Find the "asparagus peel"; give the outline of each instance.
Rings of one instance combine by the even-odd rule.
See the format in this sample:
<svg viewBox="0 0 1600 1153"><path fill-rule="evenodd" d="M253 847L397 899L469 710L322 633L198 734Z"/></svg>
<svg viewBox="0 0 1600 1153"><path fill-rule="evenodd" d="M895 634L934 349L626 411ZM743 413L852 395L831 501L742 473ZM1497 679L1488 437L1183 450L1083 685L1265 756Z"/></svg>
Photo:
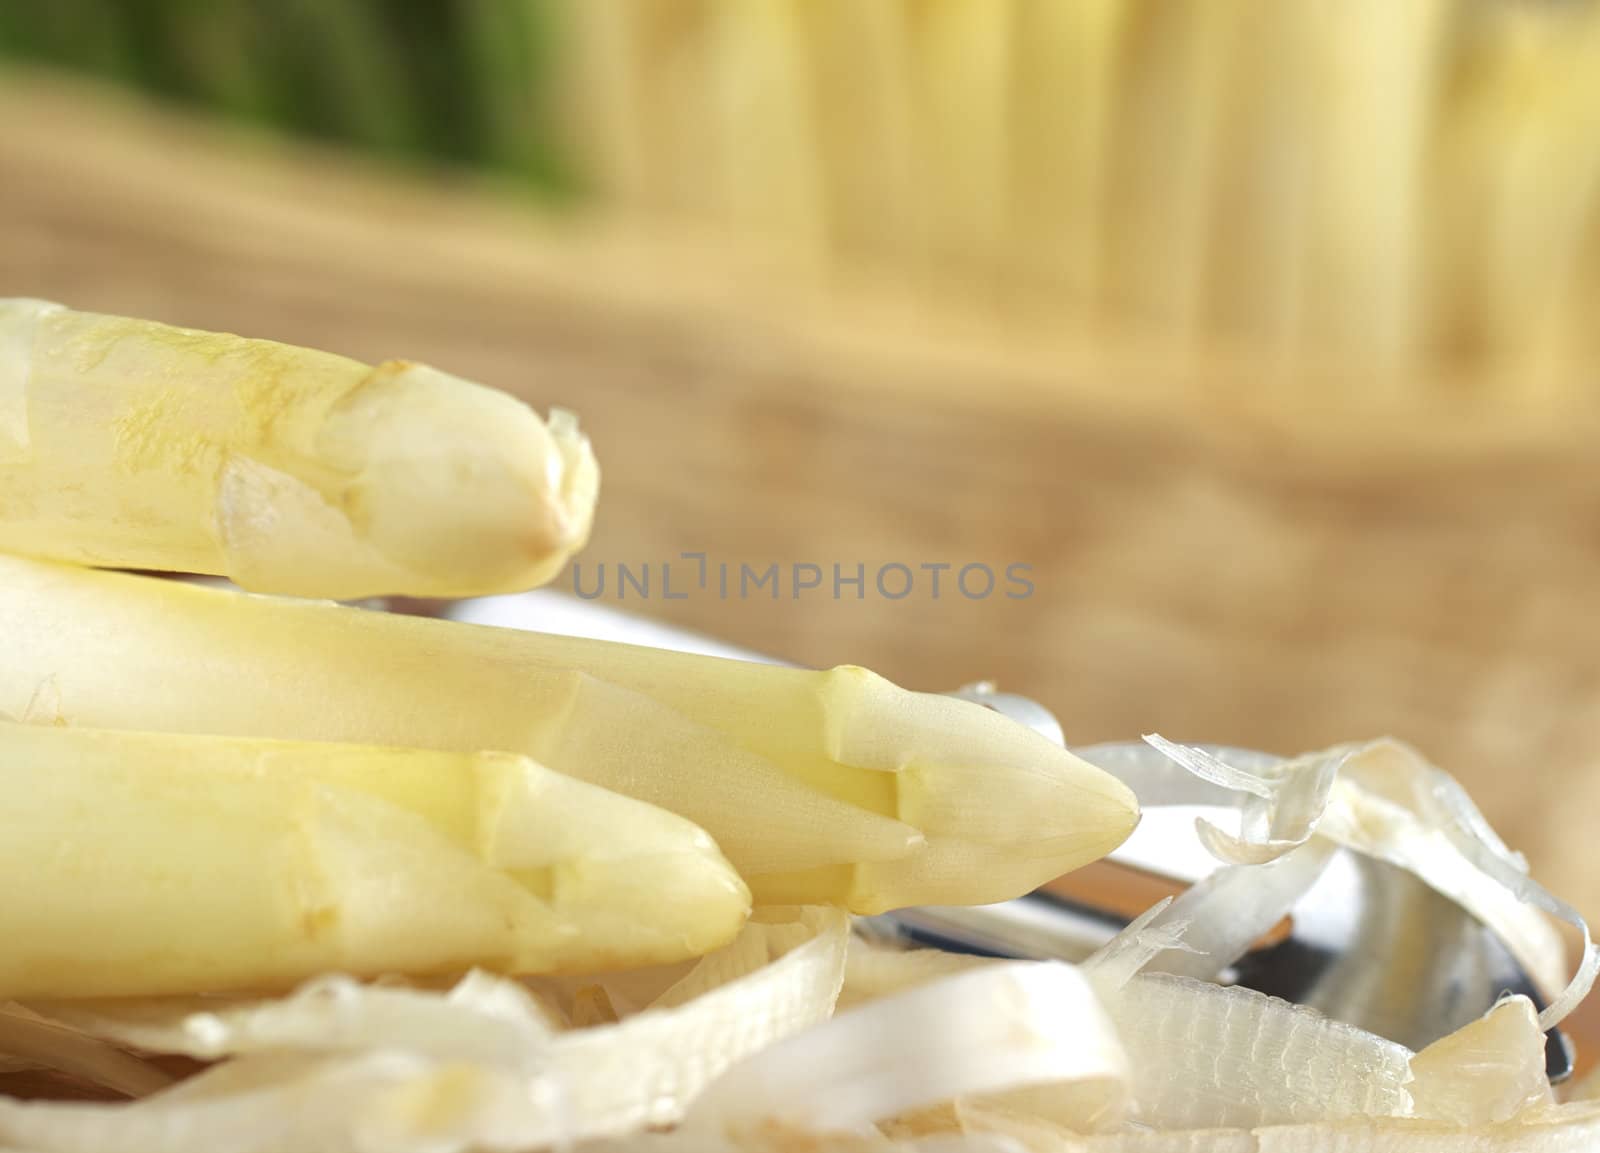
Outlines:
<svg viewBox="0 0 1600 1153"><path fill-rule="evenodd" d="M347 599L380 594L459 596L520 590L548 581L587 539L598 488L598 471L590 447L569 414L556 412L547 423L513 398L421 365L393 360L373 368L342 357L269 342L80 312L40 301L0 299L0 549L75 563L223 575L256 591Z"/></svg>
<svg viewBox="0 0 1600 1153"><path fill-rule="evenodd" d="M1136 801L1119 782L1036 734L971 702L905 691L862 669L797 670L614 644L291 601L0 556L0 636L7 637L7 659L0 663L0 709L20 716L45 687L67 724L458 750L502 749L527 755L562 773L665 807L706 829L763 902L830 903L867 913L918 903L975 903L1007 899L1106 853L1126 836L1136 820Z"/></svg>

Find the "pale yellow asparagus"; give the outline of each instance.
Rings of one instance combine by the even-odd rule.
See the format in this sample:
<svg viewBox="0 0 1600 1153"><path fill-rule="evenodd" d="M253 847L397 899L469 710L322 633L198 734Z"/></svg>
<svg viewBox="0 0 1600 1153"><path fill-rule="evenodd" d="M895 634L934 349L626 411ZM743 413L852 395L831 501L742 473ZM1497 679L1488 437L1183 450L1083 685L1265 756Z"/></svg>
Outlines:
<svg viewBox="0 0 1600 1153"><path fill-rule="evenodd" d="M804 51L796 50L803 21L801 7L788 0L720 6L710 16L709 81L720 98L714 104L717 164L700 178L709 181L717 211L735 227L771 243L774 239L802 254L815 254L824 242L823 189L818 155L817 132Z"/></svg>
<svg viewBox="0 0 1600 1153"><path fill-rule="evenodd" d="M0 556L0 710L78 724L472 750L497 747L529 755L554 769L675 811L707 829L763 902L840 903L860 913L919 903L977 903L1009 898L1108 852L1125 838L1136 818L1136 800L1123 785L1038 734L968 701L904 691L864 669L798 670L586 640L390 615L333 605L251 596L182 583Z"/></svg>
<svg viewBox="0 0 1600 1153"><path fill-rule="evenodd" d="M1003 252L1009 183L1009 160L1013 146L1008 115L1011 104L1012 5L936 4L923 6L907 23L915 37L916 49L910 61L909 77L915 118L912 126L922 184L919 194L928 225L926 241L931 266L938 271L991 282Z"/></svg>
<svg viewBox="0 0 1600 1153"><path fill-rule="evenodd" d="M908 77L911 53L906 34L906 13L895 5L844 0L810 0L797 6L806 27L807 66L817 72L809 94L816 108L818 174L824 192L829 245L835 250L860 254L878 262L914 263L921 253L925 206L916 168L913 102Z"/></svg>
<svg viewBox="0 0 1600 1153"><path fill-rule="evenodd" d="M1303 315L1313 347L1327 349L1357 370L1347 383L1375 395L1408 387L1405 370L1418 352L1423 294L1418 237L1425 210L1423 178L1450 7L1446 0L1424 0L1395 4L1380 0L1348 0L1335 9L1318 9L1306 67L1315 80L1307 127L1316 144L1312 159L1312 193L1308 200L1308 275Z"/></svg>
<svg viewBox="0 0 1600 1153"><path fill-rule="evenodd" d="M410 362L390 361L374 368L342 357L274 343L79 312L39 301L0 301L0 549L81 564L218 574L257 591L343 598L389 593L447 597L524 589L549 580L587 539L599 482L593 455L569 414L554 414L548 424L512 397Z"/></svg>
<svg viewBox="0 0 1600 1153"><path fill-rule="evenodd" d="M1441 303L1447 336L1487 355L1493 367L1543 400L1560 399L1559 389L1591 387L1587 374L1571 372L1573 324L1584 334L1593 330L1581 283L1586 235L1595 235L1596 203L1600 188L1600 8L1590 5L1489 5L1478 15L1462 55L1459 99L1448 109L1433 180L1450 194L1438 217L1434 246L1443 254L1440 280L1452 289Z"/></svg>
<svg viewBox="0 0 1600 1153"><path fill-rule="evenodd" d="M1447 378L1550 402L1587 386L1594 342L1595 204L1600 195L1600 19L1593 4L1362 0L1331 4L1244 0L1162 5L1143 0L588 0L568 5L567 56L587 83L571 94L576 159L599 198L622 212L668 208L737 234L756 228L765 247L876 275L888 269L941 293L954 280L1007 288L993 300L1087 337L1087 353L1168 352L1181 343L1201 351L1196 387L1345 388L1379 401Z"/></svg>
<svg viewBox="0 0 1600 1153"><path fill-rule="evenodd" d="M1309 67L1325 13L1310 6L1255 0L1236 29L1238 37L1229 54L1227 107L1219 130L1213 227L1222 239L1211 253L1205 288L1208 321L1224 336L1242 340L1254 350L1255 370L1274 387L1287 387L1302 376L1293 369L1312 319L1306 315L1311 252L1311 207L1320 193L1312 174L1319 140L1305 129L1323 97L1319 79Z"/></svg>
<svg viewBox="0 0 1600 1153"><path fill-rule="evenodd" d="M0 774L8 801L0 830L0 868L9 879L0 897L0 998L160 994L225 989L284 987L329 970L363 975L460 971L478 966L519 973L571 972L682 960L718 947L736 934L749 908L749 892L703 830L668 812L561 775L520 756L72 728L0 722Z"/></svg>
<svg viewBox="0 0 1600 1153"><path fill-rule="evenodd" d="M1165 5L1148 8L1135 23L1131 44L1142 66L1132 70L1122 100L1115 167L1110 171L1115 203L1110 215L1116 259L1108 267L1112 300L1119 310L1139 321L1156 323L1166 336L1181 345L1197 335L1206 302L1205 272L1215 255L1214 216L1218 181L1217 144L1224 128L1227 88L1236 59L1235 41L1249 16L1245 0L1213 0L1206 5Z"/></svg>
<svg viewBox="0 0 1600 1153"><path fill-rule="evenodd" d="M1058 289L1067 307L1079 316L1092 315L1101 302L1103 260L1106 254L1105 223L1116 192L1104 177L1117 140L1115 110L1122 46L1136 10L1130 0L1079 0L1065 4L1052 0L1019 0L1015 7L1011 70L1014 84L1012 166L1012 247L1021 267L1035 283Z"/></svg>

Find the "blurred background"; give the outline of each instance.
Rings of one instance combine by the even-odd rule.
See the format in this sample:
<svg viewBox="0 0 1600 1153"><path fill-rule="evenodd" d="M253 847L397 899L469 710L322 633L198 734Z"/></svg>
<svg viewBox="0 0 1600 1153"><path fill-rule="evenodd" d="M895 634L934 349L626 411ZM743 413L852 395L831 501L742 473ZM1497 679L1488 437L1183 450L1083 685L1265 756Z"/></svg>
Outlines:
<svg viewBox="0 0 1600 1153"><path fill-rule="evenodd" d="M1552 887L1600 913L1584 824L1600 797L1600 177L1600 3L1579 0L505 0L0 0L0 292L317 346L368 360L411 357L581 415L606 470L599 522L579 576L591 592L602 563L613 573L599 600L798 662L865 664L918 689L989 678L1052 706L1075 742L1160 733L1289 752L1384 733L1407 738L1457 774ZM1028 595L970 595L950 582L963 566L1027 566ZM780 566L779 595L717 591L716 565ZM615 582L617 564L656 572L651 594ZM682 553L705 553L713 580L684 594L697 564ZM817 565L822 584L795 590L794 565Z"/></svg>

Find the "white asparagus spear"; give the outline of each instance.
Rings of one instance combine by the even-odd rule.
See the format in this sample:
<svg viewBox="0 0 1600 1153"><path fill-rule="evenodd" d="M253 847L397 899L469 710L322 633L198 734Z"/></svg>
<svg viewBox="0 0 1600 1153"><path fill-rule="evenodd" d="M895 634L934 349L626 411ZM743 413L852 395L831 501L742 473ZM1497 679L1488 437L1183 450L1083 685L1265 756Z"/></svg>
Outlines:
<svg viewBox="0 0 1600 1153"><path fill-rule="evenodd" d="M1092 317L1102 301L1106 222L1114 205L1106 174L1117 143L1114 112L1126 37L1136 9L1128 0L1018 0L1014 7L1013 57L1013 145L1010 151L1011 241L1014 258L1034 282L1060 290L1070 317Z"/></svg>
<svg viewBox="0 0 1600 1153"><path fill-rule="evenodd" d="M703 830L675 815L550 771L523 757L0 723L0 775L8 799L0 831L0 870L10 879L0 897L0 998L140 995L248 988L282 988L331 969L361 975L461 971L477 965L512 972L566 972L676 961L715 949L736 934L749 908L749 892Z"/></svg>
<svg viewBox="0 0 1600 1153"><path fill-rule="evenodd" d="M872 261L915 265L922 250L926 205L916 169L910 66L914 46L907 41L908 13L901 3L878 0L805 0L796 10L805 27L811 97L815 103L816 155L825 202L829 246L835 251Z"/></svg>
<svg viewBox="0 0 1600 1153"><path fill-rule="evenodd" d="M40 301L0 300L0 549L83 564L219 574L258 591L345 598L387 593L452 597L524 589L549 580L588 538L599 475L590 448L569 414L554 414L548 424L514 398L419 365L394 360L373 368L342 357L268 342L73 311Z"/></svg>
<svg viewBox="0 0 1600 1153"><path fill-rule="evenodd" d="M825 240L822 180L807 67L810 63L801 30L803 13L794 0L739 0L714 6L710 14L712 47L706 81L713 89L714 161L712 171L700 175L711 184L715 212L735 228L804 260L817 256Z"/></svg>
<svg viewBox="0 0 1600 1153"><path fill-rule="evenodd" d="M1009 114L1013 20L1011 4L954 4L916 5L907 21L914 46L909 63L914 112L913 137L922 184L920 193L929 226L926 234L933 271L984 285L992 284L1003 257L1012 126Z"/></svg>
<svg viewBox="0 0 1600 1153"><path fill-rule="evenodd" d="M1111 851L1133 827L1137 802L1124 785L1030 730L968 701L905 691L858 667L818 672L278 599L0 556L0 709L21 716L35 699L54 701L68 723L470 750L500 748L528 754L559 771L662 806L706 828L764 902L839 903L863 913L919 903L976 903L1006 899Z"/></svg>
<svg viewBox="0 0 1600 1153"><path fill-rule="evenodd" d="M1216 0L1204 5L1155 5L1144 8L1129 35L1140 66L1129 70L1122 95L1112 180L1116 204L1109 216L1118 257L1107 269L1114 303L1137 321L1154 324L1180 347L1195 338L1205 304L1205 272L1217 257L1212 227L1218 183L1218 144L1224 128L1227 83L1237 58L1239 31L1247 15L1241 0Z"/></svg>
<svg viewBox="0 0 1600 1153"><path fill-rule="evenodd" d="M1348 382L1373 398L1414 386L1417 376L1405 372L1418 353L1423 164L1440 94L1439 61L1446 41L1442 33L1451 6L1443 0L1394 4L1379 0L1350 0L1335 7L1320 7L1307 67L1316 79L1307 122L1318 144L1313 153L1313 194L1309 197L1308 274L1304 312L1310 338L1355 369Z"/></svg>

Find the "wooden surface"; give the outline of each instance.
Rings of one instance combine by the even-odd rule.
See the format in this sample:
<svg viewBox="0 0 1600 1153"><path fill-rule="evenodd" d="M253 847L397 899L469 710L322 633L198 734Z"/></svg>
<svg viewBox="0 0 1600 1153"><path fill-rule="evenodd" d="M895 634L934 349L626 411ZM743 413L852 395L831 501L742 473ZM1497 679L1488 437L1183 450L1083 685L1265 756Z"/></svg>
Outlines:
<svg viewBox="0 0 1600 1153"><path fill-rule="evenodd" d="M110 99L13 74L0 90L0 291L313 345L368 359L409 356L581 414L606 470L601 513L586 563L660 563L697 549L734 564L1030 563L1036 592L1027 600L767 598L624 602L754 648L814 664L861 662L913 687L939 689L986 676L1047 702L1077 742L1150 732L1290 751L1386 732L1410 739L1459 776L1552 887L1600 911L1600 874L1588 863L1589 825L1600 797L1600 611L1600 476L1590 398L1514 407L1469 404L1448 388L1404 399L1341 403L1334 379L1266 388L1237 357L1154 357L1107 333L1092 341L868 282L830 283L686 236L619 234L588 223L547 219L489 189L363 168L327 153L229 136Z"/></svg>

